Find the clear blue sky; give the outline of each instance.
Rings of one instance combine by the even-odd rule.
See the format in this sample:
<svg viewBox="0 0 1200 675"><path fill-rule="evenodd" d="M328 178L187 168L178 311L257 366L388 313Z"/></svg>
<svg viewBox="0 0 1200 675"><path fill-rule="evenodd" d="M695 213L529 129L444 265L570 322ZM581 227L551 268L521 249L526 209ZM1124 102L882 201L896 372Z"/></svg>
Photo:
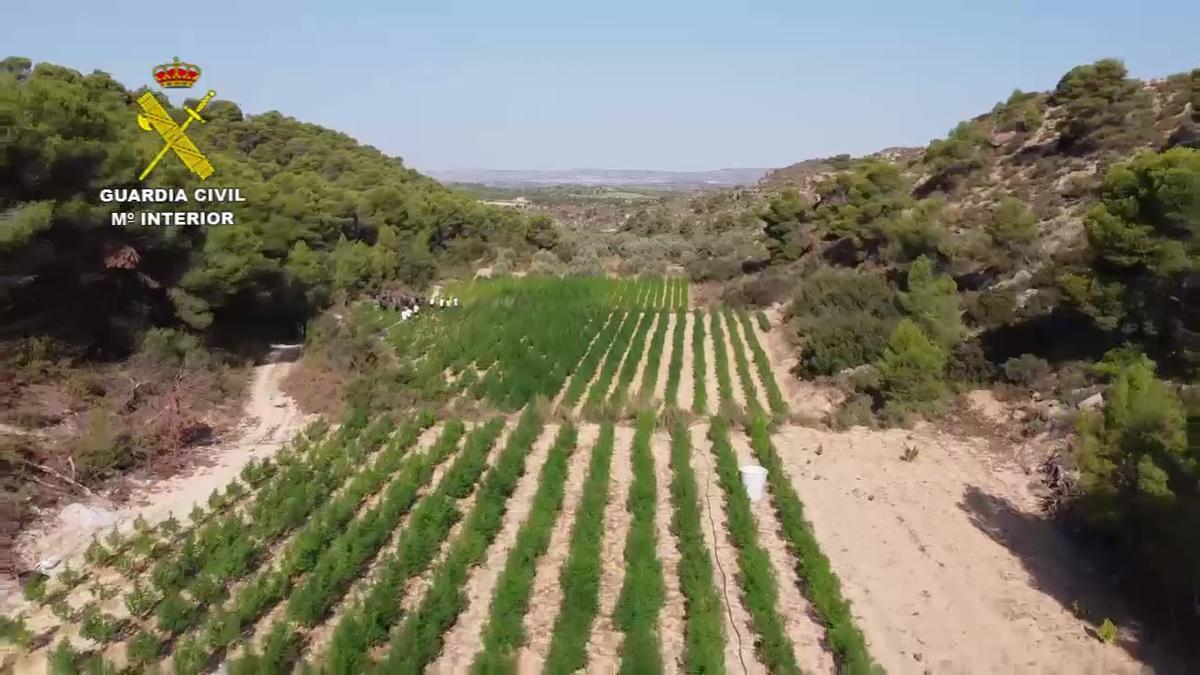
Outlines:
<svg viewBox="0 0 1200 675"><path fill-rule="evenodd" d="M1014 88L1047 89L1071 66L1108 56L1122 57L1136 77L1156 77L1200 66L1200 1L1150 2L1095 0L808 2L608 1L604 2L459 0L328 2L257 0L153 3L97 0L6 0L0 14L0 55L15 54L89 71L103 69L131 87L149 83L149 68L176 55L204 67L201 85L255 113L273 110L345 131L419 168L627 168L692 170L733 166L780 166L813 156L869 152L890 145L924 144L959 121L985 111Z"/></svg>

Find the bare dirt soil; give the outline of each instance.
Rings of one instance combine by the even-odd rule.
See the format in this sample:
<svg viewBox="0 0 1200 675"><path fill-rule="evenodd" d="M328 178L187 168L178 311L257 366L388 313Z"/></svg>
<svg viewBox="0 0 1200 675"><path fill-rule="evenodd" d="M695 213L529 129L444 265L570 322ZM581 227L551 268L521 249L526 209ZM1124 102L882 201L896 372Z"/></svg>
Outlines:
<svg viewBox="0 0 1200 675"><path fill-rule="evenodd" d="M824 553L828 556L875 658L891 673L1097 673L1174 672L1170 659L1145 643L1109 579L1093 568L1061 527L1043 514L1040 503L1046 489L1037 468L1061 436L1047 432L1028 437L1014 430L1019 415L988 392L971 392L965 399L973 422L951 433L925 424L912 431L855 428L840 433L790 425L779 429L775 443ZM794 377L795 350L786 338L780 306L768 310L772 331L753 330L768 352L795 419L824 420L837 404L839 392ZM1106 645L1097 639L1094 627L1108 617L1122 628L1117 645ZM919 450L914 462L900 459L908 446ZM798 640L798 656L809 650Z"/></svg>
<svg viewBox="0 0 1200 675"><path fill-rule="evenodd" d="M784 538L769 493L751 504L757 528L759 543L767 553L777 581L779 614L783 620L787 635L795 648L798 663L805 673L833 675L836 671L832 655L825 646L826 630L819 621L811 605L801 592L802 585L797 572L797 562ZM758 465L751 449L749 438L743 433L731 434L731 443L737 453L739 465Z"/></svg>
<svg viewBox="0 0 1200 675"><path fill-rule="evenodd" d="M624 579L624 549L632 518L626 504L633 479L631 445L634 431L631 427L619 426L615 430L615 438L607 503L604 517L605 533L601 551L601 571L599 587L600 608L592 627L588 643L588 668L593 672L613 673L619 671L620 659L619 651L623 635L616 625L615 616L616 604Z"/></svg>
<svg viewBox="0 0 1200 675"><path fill-rule="evenodd" d="M1035 472L994 451L986 440L955 437L931 429L871 431L859 428L838 434L800 427L785 427L776 438L777 448L806 507L806 514L841 583L874 655L890 673L1011 673L1015 672L1140 673L1156 658L1144 654L1125 608L1108 589L1112 586L1095 572L1056 525L1041 515L1038 497L1041 481ZM1095 637L1092 625L1110 616L1124 630L1118 645L1105 645ZM908 463L899 457L907 446L918 448L918 458Z"/></svg>
<svg viewBox="0 0 1200 675"><path fill-rule="evenodd" d="M655 506L656 552L661 561L664 580L664 603L658 619L658 625L665 673L678 673L683 671L685 647L685 599L680 585L679 570L681 555L671 524L673 511L670 485L673 475L670 466L670 437L665 431L656 431L652 437L651 447L655 464L656 500Z"/></svg>
<svg viewBox="0 0 1200 675"><path fill-rule="evenodd" d="M572 527L578 517L584 482L593 447L599 435L599 425L580 425L576 448L570 459L562 509L554 525L546 553L538 558L528 609L523 619L527 642L517 655L518 672L540 672L548 652L554 624L562 598L559 576L568 555Z"/></svg>
<svg viewBox="0 0 1200 675"><path fill-rule="evenodd" d="M728 533L724 497L716 476L715 460L711 451L711 444L706 435L708 425L693 425L689 430L693 453L693 467L700 490L703 535L714 565L714 582L722 604L725 626L725 652L726 670L731 673L741 672L751 675L766 673L767 669L759 660L755 651L755 636L752 619L743 599L736 550Z"/></svg>
<svg viewBox="0 0 1200 675"><path fill-rule="evenodd" d="M481 644L484 629L489 618L490 603L507 563L509 553L516 543L519 529L529 517L539 483L538 479L559 430L558 425L546 425L526 460L525 470L508 502L503 524L493 543L489 546L483 563L473 568L465 586L466 608L445 635L445 645L440 656L430 668L432 672L447 673L468 672Z"/></svg>
<svg viewBox="0 0 1200 675"><path fill-rule="evenodd" d="M677 400L679 409L689 412L693 407L695 387L693 368L692 333L694 329L693 315L689 312L685 312L683 316L685 334L682 349L682 362Z"/></svg>

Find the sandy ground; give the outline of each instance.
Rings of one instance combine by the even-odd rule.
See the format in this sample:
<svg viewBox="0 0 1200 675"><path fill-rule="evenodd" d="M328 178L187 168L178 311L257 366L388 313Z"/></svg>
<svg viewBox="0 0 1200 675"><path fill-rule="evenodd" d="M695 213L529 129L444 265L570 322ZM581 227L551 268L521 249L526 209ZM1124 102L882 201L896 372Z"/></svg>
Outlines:
<svg viewBox="0 0 1200 675"><path fill-rule="evenodd" d="M783 319L783 312L781 306L775 306L765 311L772 327L768 333L764 333L755 321L751 321L756 336L768 355L777 382L793 414L812 420L821 420L836 410L844 396L840 391L799 379L791 373L798 361L795 354L796 350L789 343L784 333L786 329L780 323Z"/></svg>
<svg viewBox="0 0 1200 675"><path fill-rule="evenodd" d="M378 576L383 562L395 549L411 521L412 509L404 516L374 558L368 565L366 573L354 581L338 603L323 622L312 628L308 634L308 649L306 653L313 662L319 662L326 649L343 614L354 602L365 595ZM438 485L463 448L464 440L473 427L468 423L455 448L434 470L429 481L418 490L414 506ZM418 445L426 452L441 435L443 424L440 423L425 431Z"/></svg>
<svg viewBox="0 0 1200 675"><path fill-rule="evenodd" d="M705 383L707 403L707 410L710 414L720 410L720 395L717 376L713 335L712 337L710 314L705 312L700 320L704 322L705 332L703 346L706 370L705 375ZM686 368L692 364L685 364Z"/></svg>
<svg viewBox="0 0 1200 675"><path fill-rule="evenodd" d="M685 622L684 609L685 600L680 585L678 570L681 557L676 539L671 530L671 521L673 512L670 488L672 473L670 469L670 436L664 431L657 431L652 436L651 449L656 469L655 474L657 499L655 506L655 522L657 537L657 555L662 564L664 583L664 604L658 617L664 673L680 673L683 667Z"/></svg>
<svg viewBox="0 0 1200 675"><path fill-rule="evenodd" d="M756 336L748 336L741 322L736 317L728 325L732 326L737 332L737 339L742 347L748 366L747 370L755 393L755 399L762 410L767 411L771 410L769 398L761 378L757 365L754 360L754 353L750 345L749 339ZM731 367L736 371L736 362L731 358Z"/></svg>
<svg viewBox="0 0 1200 675"><path fill-rule="evenodd" d="M733 402L739 409L747 410L747 402L745 394L735 362L734 349L732 343L732 337L729 331L729 325L724 316L720 316L724 349L726 354L726 363L729 374Z"/></svg>
<svg viewBox="0 0 1200 675"><path fill-rule="evenodd" d="M479 488L507 445L508 438L517 425L517 418L513 415L507 421L499 437L489 450L485 467L479 477L472 486L469 494L457 502L457 508L461 516L452 526L433 559L421 574L407 582L400 600L405 616L416 610L432 583L434 572L440 568L457 540L478 497ZM535 448L545 442L545 431L535 442ZM380 653L387 653L384 645ZM463 443L465 448L465 437Z"/></svg>
<svg viewBox="0 0 1200 675"><path fill-rule="evenodd" d="M607 503L604 514L605 533L601 551L601 572L599 588L599 608L588 642L588 672L616 673L619 669L619 650L623 635L615 625L615 610L624 579L624 549L631 519L626 503L632 481L631 448L633 428L619 425L615 430L614 445Z"/></svg>
<svg viewBox="0 0 1200 675"><path fill-rule="evenodd" d="M97 532L106 531L115 525L122 531L129 531L139 516L153 525L174 514L183 520L197 502L205 502L213 489L222 488L235 478L249 461L271 456L310 420L279 387L293 366L291 362L275 361L252 368L252 379L245 408L245 420L233 439L202 449L201 465L181 475L146 485L134 491L127 503L117 507L101 498L83 505L70 504L28 528L18 536L17 553L30 565L51 557L72 560L79 557ZM0 606L4 606L4 597L0 594Z"/></svg>
<svg viewBox="0 0 1200 675"><path fill-rule="evenodd" d="M715 585L725 611L724 615L726 640L725 651L726 671L732 673L762 674L767 672L765 666L759 662L754 647L756 637L753 631L752 620L744 604L738 574L736 551L728 535L724 498L716 476L710 441L706 438L707 424L691 426L689 430L693 452L693 466L700 491L704 537L714 564Z"/></svg>
<svg viewBox="0 0 1200 675"><path fill-rule="evenodd" d="M1125 628L1132 625L1126 611L1060 531L1040 515L1033 489L1037 478L1005 458L990 454L984 441L955 438L929 430L828 433L800 427L785 427L777 437L778 450L802 499L822 548L830 559L875 657L892 673L1059 673L1143 673L1143 664L1130 654L1138 649L1131 629L1118 646L1105 646L1089 633L1089 625L1072 614L1074 602L1098 622L1106 615ZM915 462L904 462L898 457L908 444L921 451Z"/></svg>
<svg viewBox="0 0 1200 675"><path fill-rule="evenodd" d="M659 371L654 383L654 390L650 397L653 400L665 402L666 394L666 388L669 372L670 363L673 356L673 336L677 318L675 312L671 312L665 317L666 325Z"/></svg>
<svg viewBox="0 0 1200 675"><path fill-rule="evenodd" d="M693 408L694 396L693 352L691 342L693 327L693 315L689 312L684 314L685 328L685 334L683 342L683 354L677 402L680 410L689 411Z"/></svg>
<svg viewBox="0 0 1200 675"><path fill-rule="evenodd" d="M502 526L495 539L486 551L483 562L471 570L464 589L467 606L446 634L442 653L429 669L434 673L454 673L467 672L479 649L489 612L491 600L510 551L516 542L518 531L528 518L539 483L538 479L559 430L559 425L547 425L526 458L524 471L507 502Z"/></svg>
<svg viewBox="0 0 1200 675"><path fill-rule="evenodd" d="M780 531L780 527L769 493L750 503L756 524L759 543L768 554L778 586L778 611L783 620L787 636L794 647L798 663L804 672L815 675L835 673L835 664L831 654L824 647L825 628L816 618L811 605L801 592L802 587L797 570L797 563ZM731 433L731 443L737 455L740 465L757 465L748 438L743 432Z"/></svg>
<svg viewBox="0 0 1200 675"><path fill-rule="evenodd" d="M592 449L599 436L599 425L587 424L580 426L577 447L569 462L562 508L553 528L546 553L537 560L528 609L523 619L527 645L517 654L518 672L540 672L548 652L554 624L557 617L562 598L559 574L568 556L572 527L576 520Z"/></svg>

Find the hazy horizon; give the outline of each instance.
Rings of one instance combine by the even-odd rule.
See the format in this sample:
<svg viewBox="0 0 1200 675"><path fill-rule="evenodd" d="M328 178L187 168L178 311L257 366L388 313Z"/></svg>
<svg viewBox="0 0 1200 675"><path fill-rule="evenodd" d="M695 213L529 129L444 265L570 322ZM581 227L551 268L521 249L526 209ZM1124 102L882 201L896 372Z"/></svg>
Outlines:
<svg viewBox="0 0 1200 675"><path fill-rule="evenodd" d="M960 122L987 111L1015 88L1046 91L1071 67L1106 57L1123 58L1134 77L1161 77L1200 66L1192 30L1200 21L1200 4L1175 1L1134 6L1113 1L971 5L944 0L906 5L760 3L738 10L717 2L611 3L598 7L534 1L502 4L455 0L419 7L381 2L298 6L274 0L249 4L219 0L191 10L164 31L162 15L130 2L97 3L17 1L0 30L4 52L83 70L103 69L131 88L150 83L150 68L175 56L204 68L199 87L212 88L253 115L271 110L342 131L428 172L466 169L565 170L593 168L675 171L781 167L812 157L870 153L890 146L923 145Z"/></svg>

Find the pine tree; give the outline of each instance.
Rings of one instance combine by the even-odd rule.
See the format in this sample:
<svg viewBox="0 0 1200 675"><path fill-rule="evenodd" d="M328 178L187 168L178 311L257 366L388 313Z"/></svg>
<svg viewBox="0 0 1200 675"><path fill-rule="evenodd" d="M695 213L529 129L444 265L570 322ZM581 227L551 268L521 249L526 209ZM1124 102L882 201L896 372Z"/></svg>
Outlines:
<svg viewBox="0 0 1200 675"><path fill-rule="evenodd" d="M901 294L901 304L921 329L943 349L949 349L963 337L965 330L962 320L962 311L956 284L949 276L936 274L932 261L923 256L912 263L907 276L908 291Z"/></svg>
<svg viewBox="0 0 1200 675"><path fill-rule="evenodd" d="M947 392L943 378L946 358L941 348L927 337L916 323L909 319L904 319L897 325L877 366L881 377L881 387L886 399L902 408L919 407L939 401Z"/></svg>

